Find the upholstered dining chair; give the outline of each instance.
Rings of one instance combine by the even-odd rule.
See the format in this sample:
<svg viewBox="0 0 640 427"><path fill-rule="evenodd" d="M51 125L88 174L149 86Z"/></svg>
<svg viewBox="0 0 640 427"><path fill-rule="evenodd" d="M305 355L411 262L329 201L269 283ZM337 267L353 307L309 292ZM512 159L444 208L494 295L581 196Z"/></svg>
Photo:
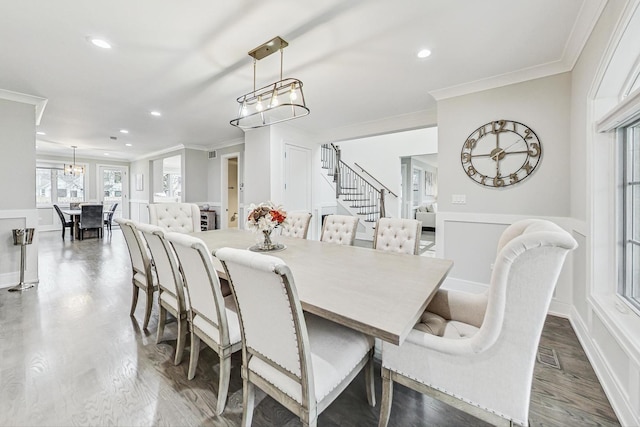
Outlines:
<svg viewBox="0 0 640 427"><path fill-rule="evenodd" d="M308 232L311 216L311 214L307 212L289 212L287 216L282 228L281 233L282 236L286 236L299 238L306 239Z"/></svg>
<svg viewBox="0 0 640 427"><path fill-rule="evenodd" d="M149 205L149 222L153 225L159 226L170 232L188 233L192 232L201 231L200 209L197 204L187 203L157 203Z"/></svg>
<svg viewBox="0 0 640 427"><path fill-rule="evenodd" d="M394 381L430 395L493 424L517 424L527 426L533 370L540 336L556 282L568 252L576 248L577 244L571 235L555 224L545 220L532 219L519 221L509 226L500 237L490 285L486 293L482 294L440 290L429 305L422 319L410 333L401 346L382 343L382 367L383 389L379 426L386 426L390 415Z"/></svg>
<svg viewBox="0 0 640 427"><path fill-rule="evenodd" d="M74 224L73 221L67 221L63 213L57 204L53 205L57 213L61 222L62 226L62 238L64 241L66 228L69 228L72 236L73 238L73 228Z"/></svg>
<svg viewBox="0 0 640 427"><path fill-rule="evenodd" d="M146 301L145 314L143 324L143 329L147 328L152 310L153 298L154 293L157 288L157 282L151 268L151 262L143 238L138 231L136 225L133 221L121 218L114 220L118 223L122 231L129 251L133 273L132 278L133 292L130 316L134 316L140 289L146 294Z"/></svg>
<svg viewBox="0 0 640 427"><path fill-rule="evenodd" d="M353 245L355 240L357 228L359 220L357 216L339 215L327 215L325 218L322 229L320 241L346 245Z"/></svg>
<svg viewBox="0 0 640 427"><path fill-rule="evenodd" d="M110 234L112 231L112 225L113 217L117 208L118 204L119 203L114 203L109 210L106 215L106 218L104 218L103 224L107 229Z"/></svg>
<svg viewBox="0 0 640 427"><path fill-rule="evenodd" d="M174 251L165 238L164 230L160 227L147 224L137 224L136 228L140 231L146 242L152 258L157 280L159 313L156 344L162 341L168 311L177 319L178 333L174 363L177 366L182 360L188 329L187 318L189 305L184 292L182 277Z"/></svg>
<svg viewBox="0 0 640 427"><path fill-rule="evenodd" d="M374 236L373 249L398 253L418 255L422 225L420 221L411 219L393 218L380 218L377 222Z"/></svg>
<svg viewBox="0 0 640 427"><path fill-rule="evenodd" d="M242 370L243 384L243 426L251 426L254 404L254 386L259 388L300 417L304 426L315 426L319 414L330 405L350 383L360 371L364 369L368 400L371 406L375 406L373 379L372 338L354 330L311 314L303 313L291 271L281 259L244 250L221 248L214 253L222 262L229 280L239 311L242 336L243 364Z"/></svg>
<svg viewBox="0 0 640 427"><path fill-rule="evenodd" d="M171 232L165 235L166 239L170 242L176 254L182 271L184 283L190 304L189 319L191 334L191 346L188 379L192 379L195 375L195 371L197 366L201 339L220 356L220 372L216 413L221 414L225 408L231 372L231 354L241 349L241 338L236 306L232 296L223 297L219 280L209 251L203 241L195 237L180 233Z"/></svg>
<svg viewBox="0 0 640 427"><path fill-rule="evenodd" d="M79 225L80 240L84 240L84 231L93 229L97 230L98 237L102 237L103 233L103 204L85 204L80 206L81 211Z"/></svg>

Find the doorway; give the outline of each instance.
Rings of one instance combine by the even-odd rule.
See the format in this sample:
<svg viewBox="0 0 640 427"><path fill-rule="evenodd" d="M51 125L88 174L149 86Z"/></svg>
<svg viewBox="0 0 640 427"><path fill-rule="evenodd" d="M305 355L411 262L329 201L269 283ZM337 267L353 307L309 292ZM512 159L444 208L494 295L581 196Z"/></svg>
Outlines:
<svg viewBox="0 0 640 427"><path fill-rule="evenodd" d="M234 153L222 157L222 196L221 219L220 223L222 228L240 228L239 207L239 170L238 165L239 153Z"/></svg>
<svg viewBox="0 0 640 427"><path fill-rule="evenodd" d="M105 211L109 210L113 204L118 203L113 219L123 217L128 219L129 209L129 201L128 190L129 186L128 179L128 168L123 166L103 165L98 165L98 194L103 202Z"/></svg>

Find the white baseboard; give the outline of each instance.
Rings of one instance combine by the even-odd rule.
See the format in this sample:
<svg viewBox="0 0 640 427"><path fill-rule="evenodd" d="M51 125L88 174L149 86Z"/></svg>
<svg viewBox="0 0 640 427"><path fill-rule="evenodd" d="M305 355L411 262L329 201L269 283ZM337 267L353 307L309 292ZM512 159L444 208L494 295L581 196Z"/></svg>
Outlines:
<svg viewBox="0 0 640 427"><path fill-rule="evenodd" d="M575 308L571 307L569 320L594 370L599 381L603 388L608 399L622 426L640 426L640 416L636 415L629 403L625 392L616 381L613 374L608 367L608 363L604 358L597 346L590 337L587 326Z"/></svg>
<svg viewBox="0 0 640 427"><path fill-rule="evenodd" d="M456 290L473 293L480 293L485 292L488 288L488 284L485 284L451 277L447 277L441 287L441 288L445 289Z"/></svg>

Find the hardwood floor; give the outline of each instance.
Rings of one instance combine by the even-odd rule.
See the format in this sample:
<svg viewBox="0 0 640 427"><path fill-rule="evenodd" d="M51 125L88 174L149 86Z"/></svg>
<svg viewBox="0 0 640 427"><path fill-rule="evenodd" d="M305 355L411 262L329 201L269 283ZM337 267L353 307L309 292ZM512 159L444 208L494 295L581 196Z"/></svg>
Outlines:
<svg viewBox="0 0 640 427"><path fill-rule="evenodd" d="M38 287L21 293L0 290L0 426L136 425L207 426L236 426L240 424L242 411L241 357L238 353L233 358L228 406L220 417L214 413L218 375L218 360L214 352L203 346L196 375L192 381L187 381L188 349L181 365L173 366L176 330L175 323L167 324L166 341L156 346L157 303L147 331L140 329L144 308L144 295L140 296L135 318L129 317L131 291L129 258L121 232L114 227L112 238L61 242L60 232L40 233L39 267L41 280ZM568 321L564 319L548 317L540 346L557 352L561 370L536 363L532 396L530 424L534 426L556 426L618 425L616 418ZM430 398L396 384L390 426L442 426L485 425L476 419ZM371 408L366 401L364 379L362 375L319 417L319 426L377 426L379 407ZM296 426L301 424L295 416L258 390L253 426ZM381 387L378 379L376 390L379 403Z"/></svg>

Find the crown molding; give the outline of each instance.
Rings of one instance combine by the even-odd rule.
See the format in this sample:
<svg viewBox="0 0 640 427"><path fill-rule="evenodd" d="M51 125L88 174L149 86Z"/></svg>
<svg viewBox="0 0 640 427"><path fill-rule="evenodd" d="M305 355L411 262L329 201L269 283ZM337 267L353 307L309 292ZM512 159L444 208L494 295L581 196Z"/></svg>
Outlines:
<svg viewBox="0 0 640 427"><path fill-rule="evenodd" d="M474 81L436 90L428 93L438 101L445 99L496 88L570 71L572 70L591 34L608 0L584 0L564 48L562 57L558 60L519 70Z"/></svg>
<svg viewBox="0 0 640 427"><path fill-rule="evenodd" d="M11 101L34 105L35 107L35 124L39 125L46 106L49 99L31 95L25 94L2 89L0 89L0 99L3 99Z"/></svg>
<svg viewBox="0 0 640 427"><path fill-rule="evenodd" d="M338 128L330 129L319 134L319 140L337 142L357 138L373 136L408 130L437 126L437 110L433 108L385 118Z"/></svg>

